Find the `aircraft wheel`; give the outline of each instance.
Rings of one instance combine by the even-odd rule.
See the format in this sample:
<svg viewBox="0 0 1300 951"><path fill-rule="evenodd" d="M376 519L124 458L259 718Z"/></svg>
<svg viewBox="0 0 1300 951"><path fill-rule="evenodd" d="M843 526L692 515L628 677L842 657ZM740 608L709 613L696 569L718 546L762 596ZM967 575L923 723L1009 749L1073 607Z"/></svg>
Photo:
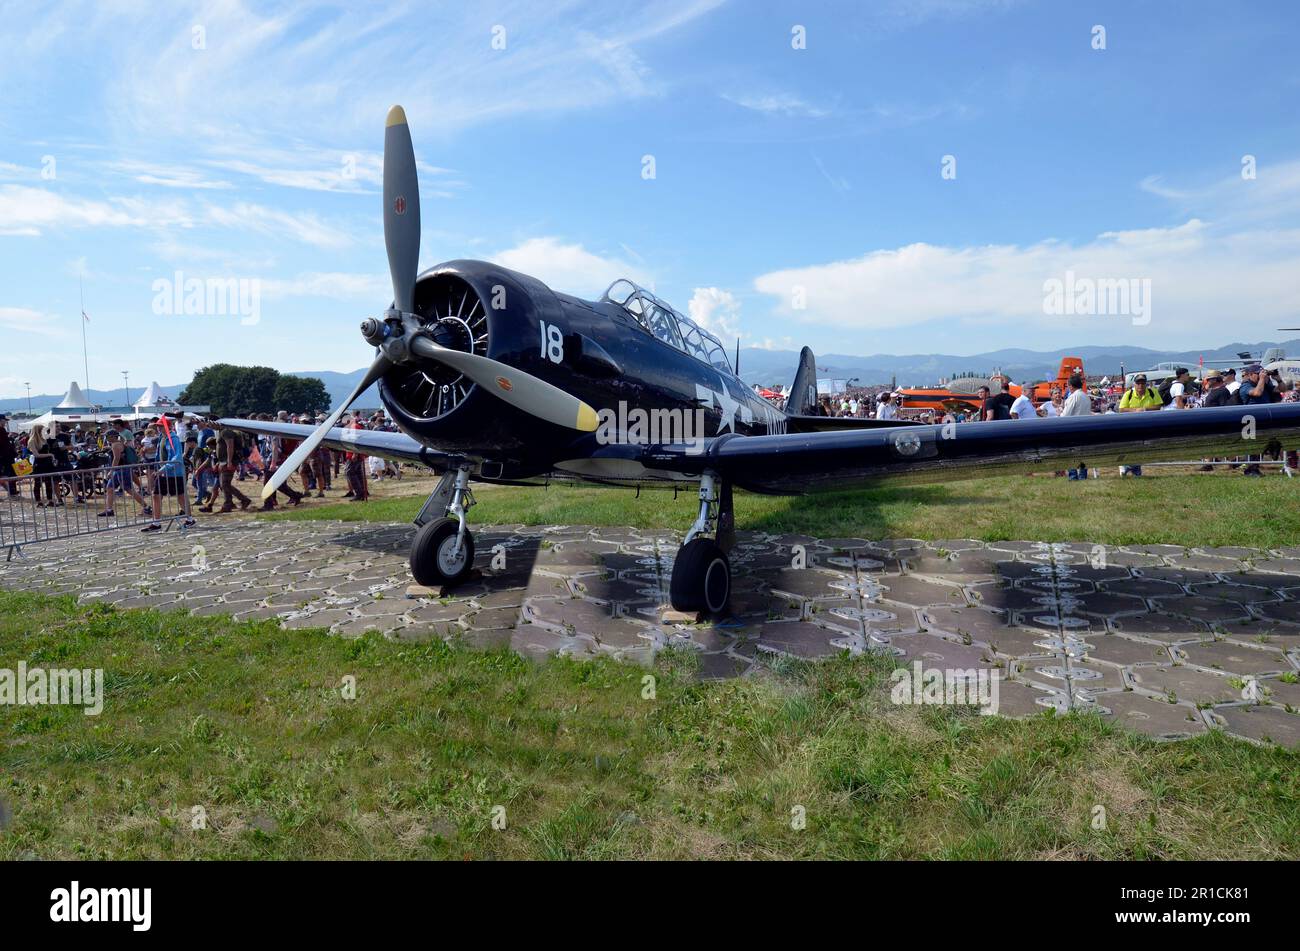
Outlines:
<svg viewBox="0 0 1300 951"><path fill-rule="evenodd" d="M459 524L456 519L444 518L426 524L419 529L412 543L410 554L410 569L416 583L430 587L454 585L466 579L473 569L474 545L472 534L467 531L459 553L455 552Z"/></svg>
<svg viewBox="0 0 1300 951"><path fill-rule="evenodd" d="M716 615L725 611L730 596L730 569L728 557L712 539L697 538L683 546L677 553L671 578L670 591L671 602L676 611L697 612Z"/></svg>

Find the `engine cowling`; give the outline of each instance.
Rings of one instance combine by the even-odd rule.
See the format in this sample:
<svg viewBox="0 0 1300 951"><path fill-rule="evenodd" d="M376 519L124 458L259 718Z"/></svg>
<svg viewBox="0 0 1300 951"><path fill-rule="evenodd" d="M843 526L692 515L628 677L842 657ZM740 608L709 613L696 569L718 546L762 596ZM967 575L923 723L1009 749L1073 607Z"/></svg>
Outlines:
<svg viewBox="0 0 1300 951"><path fill-rule="evenodd" d="M487 304L467 281L455 273L443 272L426 277L416 284L414 311L424 330L437 343L448 348L488 356L491 342L491 328ZM473 394L476 385L457 371L441 365L416 366L406 364L393 367L383 378L384 395L409 419L424 424L446 419L463 406Z"/></svg>

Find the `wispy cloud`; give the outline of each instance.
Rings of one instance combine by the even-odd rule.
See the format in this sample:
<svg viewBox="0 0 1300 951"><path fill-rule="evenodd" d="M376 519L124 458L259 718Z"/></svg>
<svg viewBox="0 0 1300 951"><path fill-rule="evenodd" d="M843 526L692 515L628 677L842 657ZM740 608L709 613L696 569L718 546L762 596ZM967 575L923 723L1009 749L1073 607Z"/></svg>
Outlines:
<svg viewBox="0 0 1300 951"><path fill-rule="evenodd" d="M107 201L79 198L51 188L37 188L18 185L0 185L0 235L18 235L35 236L48 229L71 228L143 228L169 226L189 227L193 222L178 203L152 202L132 197L113 198Z"/></svg>
<svg viewBox="0 0 1300 951"><path fill-rule="evenodd" d="M381 307L390 296L392 288L387 275L374 275L334 272L314 272L302 274L290 279L271 279L260 282L263 296L269 299L289 299L307 297L335 299L344 298L370 301L374 307Z"/></svg>
<svg viewBox="0 0 1300 951"><path fill-rule="evenodd" d="M1211 218L1221 225L1238 225L1269 222L1292 222L1300 212L1300 159L1254 164L1253 177L1244 177L1240 171L1207 182L1176 187L1165 184L1164 176L1157 174L1146 176L1138 185L1141 190L1167 200L1182 213Z"/></svg>
<svg viewBox="0 0 1300 951"><path fill-rule="evenodd" d="M814 161L818 170L822 176L835 191L842 193L848 192L851 186L847 180L841 176L835 176L828 172L822 160L819 156L814 156Z"/></svg>
<svg viewBox="0 0 1300 951"><path fill-rule="evenodd" d="M207 220L224 227L271 236L288 236L303 243L326 249L341 249L352 245L352 238L348 233L326 222L314 212L290 212L247 202L238 202L231 206L207 205L206 210Z"/></svg>
<svg viewBox="0 0 1300 951"><path fill-rule="evenodd" d="M230 189L234 186L229 182L205 177L200 171L182 166L156 164L130 160L121 160L104 164L107 169L120 173L139 183L190 190Z"/></svg>
<svg viewBox="0 0 1300 951"><path fill-rule="evenodd" d="M747 93L743 94L722 94L723 99L745 109L771 115L778 115L787 117L824 118L832 115L832 111L828 108L811 104L802 98L792 93L780 93L760 94Z"/></svg>
<svg viewBox="0 0 1300 951"><path fill-rule="evenodd" d="M29 308L0 306L0 328L7 332L23 333L46 337L65 337L67 332L57 325L57 317Z"/></svg>

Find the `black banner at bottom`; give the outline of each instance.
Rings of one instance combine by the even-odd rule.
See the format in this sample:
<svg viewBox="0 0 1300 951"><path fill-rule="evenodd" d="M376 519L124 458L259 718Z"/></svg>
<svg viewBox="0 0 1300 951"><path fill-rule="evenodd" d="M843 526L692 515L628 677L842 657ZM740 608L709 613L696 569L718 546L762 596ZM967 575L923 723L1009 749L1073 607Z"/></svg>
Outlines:
<svg viewBox="0 0 1300 951"><path fill-rule="evenodd" d="M749 919L768 927L785 917L805 928L821 917L827 928L872 927L904 920L922 941L927 921L937 926L935 941L945 943L983 922L995 934L1007 928L1028 935L1026 928L1059 928L1090 935L1103 930L1183 933L1194 928L1229 939L1243 928L1291 921L1287 866L1258 863L809 863L567 864L557 868L540 863L186 863L12 862L0 864L0 901L7 937L38 933L135 938L195 936L210 938L286 932L298 937L336 938L440 921L447 925L531 923L528 927L550 931L607 922L627 924L640 917L688 914L693 933L707 920L733 935Z"/></svg>

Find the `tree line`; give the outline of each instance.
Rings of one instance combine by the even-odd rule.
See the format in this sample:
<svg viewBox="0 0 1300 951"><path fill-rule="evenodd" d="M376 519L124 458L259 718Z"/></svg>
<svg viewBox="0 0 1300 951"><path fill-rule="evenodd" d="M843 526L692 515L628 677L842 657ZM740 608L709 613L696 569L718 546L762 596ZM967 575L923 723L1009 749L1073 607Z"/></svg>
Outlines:
<svg viewBox="0 0 1300 951"><path fill-rule="evenodd" d="M178 397L178 402L184 405L209 404L216 415L232 417L245 417L253 414L272 413L282 409L294 414L323 412L329 409L331 401L323 381L314 377L300 377L281 373L272 368L255 366L247 367L221 363L200 369Z"/></svg>

